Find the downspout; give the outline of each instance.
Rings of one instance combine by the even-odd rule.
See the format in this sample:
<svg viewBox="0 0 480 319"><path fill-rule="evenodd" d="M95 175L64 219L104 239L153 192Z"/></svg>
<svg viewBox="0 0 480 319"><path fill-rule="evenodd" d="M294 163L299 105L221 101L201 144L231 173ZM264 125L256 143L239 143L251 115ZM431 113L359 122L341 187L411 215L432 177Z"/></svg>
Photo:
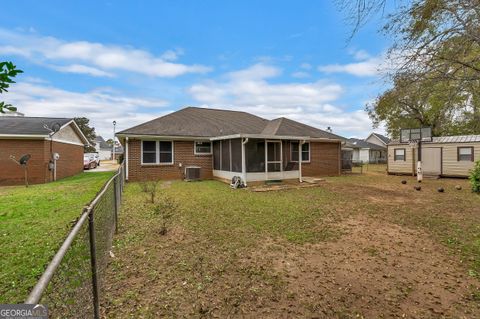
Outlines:
<svg viewBox="0 0 480 319"><path fill-rule="evenodd" d="M242 175L245 187L246 185L247 187L247 180L246 165L245 150L245 146L248 142L249 138L245 138L242 142L241 154L242 158Z"/></svg>
<svg viewBox="0 0 480 319"><path fill-rule="evenodd" d="M302 146L305 142L305 140L301 140L303 141L299 141L299 153L298 157L299 169L299 182L301 183L303 182L302 173Z"/></svg>
<svg viewBox="0 0 480 319"><path fill-rule="evenodd" d="M125 148L125 175L127 182L129 178L128 160L129 158L129 149L128 147L129 143L129 139L127 135L126 139Z"/></svg>

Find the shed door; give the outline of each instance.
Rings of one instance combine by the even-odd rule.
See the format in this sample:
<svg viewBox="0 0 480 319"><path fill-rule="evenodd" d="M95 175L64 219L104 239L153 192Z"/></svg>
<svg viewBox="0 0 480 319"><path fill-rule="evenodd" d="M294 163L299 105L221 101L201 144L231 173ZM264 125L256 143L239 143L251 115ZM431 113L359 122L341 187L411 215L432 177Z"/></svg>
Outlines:
<svg viewBox="0 0 480 319"><path fill-rule="evenodd" d="M422 169L424 174L431 175L442 175L441 167L442 168L441 162L442 158L442 148L428 148L422 147Z"/></svg>

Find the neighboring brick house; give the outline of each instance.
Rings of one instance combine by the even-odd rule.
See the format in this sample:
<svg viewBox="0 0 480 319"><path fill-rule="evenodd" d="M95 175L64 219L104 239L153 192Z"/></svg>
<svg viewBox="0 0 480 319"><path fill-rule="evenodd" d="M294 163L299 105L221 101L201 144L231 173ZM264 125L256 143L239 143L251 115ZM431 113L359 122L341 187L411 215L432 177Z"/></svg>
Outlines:
<svg viewBox="0 0 480 319"><path fill-rule="evenodd" d="M189 107L117 133L119 139L124 147L127 180L136 181L158 179L182 179L186 177L187 168L195 167L200 169L200 179L217 178L229 181L233 176L240 176L244 182L253 182L269 180L298 179L302 180L302 176L316 176L339 175L341 171L341 145L345 138L286 118L269 120L244 112L214 109ZM299 157L303 160L298 162Z"/></svg>
<svg viewBox="0 0 480 319"><path fill-rule="evenodd" d="M0 185L24 184L24 168L17 163L13 159L19 160L24 155L30 155L27 167L29 184L44 183L76 174L83 171L83 161L84 145L89 143L73 119L66 118L25 117L19 116L1 116L0 121ZM53 155L58 154L58 159Z"/></svg>

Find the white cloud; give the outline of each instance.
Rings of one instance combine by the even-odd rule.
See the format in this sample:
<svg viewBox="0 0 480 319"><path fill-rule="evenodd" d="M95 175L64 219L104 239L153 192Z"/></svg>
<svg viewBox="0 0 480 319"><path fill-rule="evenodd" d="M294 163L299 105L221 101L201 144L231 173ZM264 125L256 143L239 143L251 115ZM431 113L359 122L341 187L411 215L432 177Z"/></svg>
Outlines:
<svg viewBox="0 0 480 319"><path fill-rule="evenodd" d="M368 135L371 131L371 122L364 110L347 111L340 107L335 106L335 102L341 97L344 91L339 84L323 81L317 81L305 83L272 83L267 81L281 74L281 70L272 66L261 64L257 64L245 69L235 72L227 73L221 81L215 81L211 80L196 84L191 86L188 91L199 104L199 106L225 109L242 110L270 119L284 116L323 129L329 126L333 128L335 133L346 136L357 135Z"/></svg>
<svg viewBox="0 0 480 319"><path fill-rule="evenodd" d="M312 65L308 63L303 63L300 65L300 69L301 68L305 70L310 70L312 67Z"/></svg>
<svg viewBox="0 0 480 319"><path fill-rule="evenodd" d="M72 64L74 65L58 66L52 66L52 68L60 72L70 73L85 74L97 77L111 77L115 76L112 73L106 72L96 68L78 64Z"/></svg>
<svg viewBox="0 0 480 319"><path fill-rule="evenodd" d="M35 82L24 82L13 85L8 95L8 102L16 106L20 112L25 113L26 116L59 117L79 117L84 116L90 119L98 134L106 136L112 136L112 121L117 120L117 131L139 124L169 112L166 108L167 102L163 100L123 96L114 91L106 89L100 89L83 93L64 90L43 83ZM160 112L155 113L151 113L152 108L159 108ZM150 109L146 113L144 108Z"/></svg>
<svg viewBox="0 0 480 319"><path fill-rule="evenodd" d="M372 56L367 52L363 50L351 50L349 53L351 54L356 62L349 63L345 64L336 64L322 65L318 67L318 71L325 73L345 73L360 77L371 77L380 75L386 68L386 54L381 54L377 56Z"/></svg>
<svg viewBox="0 0 480 319"><path fill-rule="evenodd" d="M21 33L0 29L0 40L4 45L0 47L0 54L22 56L38 63L55 63L57 68L67 70L64 72L72 72L88 74L96 76L101 76L100 70L104 76L109 76L111 71L125 71L157 77L174 77L189 73L204 73L209 72L211 68L201 65L189 65L178 63L172 63L184 52L179 49L166 51L161 56L156 56L147 51L134 48L127 46L113 45L83 41L68 42L52 37L41 36L35 33ZM74 69L69 64L77 65ZM87 72L85 68L91 68ZM78 67L81 63L83 67Z"/></svg>
<svg viewBox="0 0 480 319"><path fill-rule="evenodd" d="M310 74L308 72L299 71L291 73L292 77L299 78L306 78L310 77Z"/></svg>

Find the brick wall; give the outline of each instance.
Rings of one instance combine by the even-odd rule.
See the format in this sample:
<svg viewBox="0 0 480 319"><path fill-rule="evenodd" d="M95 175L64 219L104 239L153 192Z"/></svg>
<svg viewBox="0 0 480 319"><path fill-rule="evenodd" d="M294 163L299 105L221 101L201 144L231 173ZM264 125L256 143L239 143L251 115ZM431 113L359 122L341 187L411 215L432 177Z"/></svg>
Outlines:
<svg viewBox="0 0 480 319"><path fill-rule="evenodd" d="M84 150L83 146L70 144L65 143L53 142L53 152L59 153L60 157L56 164L57 166L57 180L66 177L70 176L75 175L83 171L83 158ZM48 152L47 161L48 163L50 151L49 153L50 142L45 140L46 149ZM51 173L49 175L53 177Z"/></svg>
<svg viewBox="0 0 480 319"><path fill-rule="evenodd" d="M48 164L50 157L50 142L43 140L0 140L0 185L15 185L24 183L24 171L22 167L11 160L9 155L13 155L18 159L23 155L30 154L31 158L28 163L28 179L30 184L44 183L52 180L52 175L48 168ZM53 142L52 146L54 151L59 153L61 158L57 163L57 179L76 174L83 170L83 147L75 145Z"/></svg>
<svg viewBox="0 0 480 319"><path fill-rule="evenodd" d="M197 166L201 167L201 179L209 179L213 177L212 170L212 155L194 155L194 141L174 141L174 164L164 165L165 164L151 165L141 165L141 141L136 139L129 139L128 146L128 159L129 181L153 180L164 179L184 179L184 171L186 166ZM181 162L182 167L178 167Z"/></svg>
<svg viewBox="0 0 480 319"><path fill-rule="evenodd" d="M341 143L310 142L310 163L302 163L302 176L331 176L340 175L341 171L340 163L341 159Z"/></svg>

